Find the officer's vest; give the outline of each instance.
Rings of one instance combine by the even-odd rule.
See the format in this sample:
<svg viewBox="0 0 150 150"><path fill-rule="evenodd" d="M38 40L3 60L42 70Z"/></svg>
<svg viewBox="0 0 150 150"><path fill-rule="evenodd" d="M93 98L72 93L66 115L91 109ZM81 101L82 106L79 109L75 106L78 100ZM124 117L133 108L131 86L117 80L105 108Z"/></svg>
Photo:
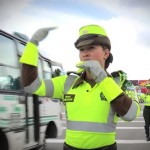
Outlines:
<svg viewBox="0 0 150 150"><path fill-rule="evenodd" d="M146 106L150 106L150 95L146 94L145 96L144 105Z"/></svg>
<svg viewBox="0 0 150 150"><path fill-rule="evenodd" d="M75 147L79 146L80 144L80 148L87 149L106 146L107 145L113 144L115 141L116 123L118 122L118 118L115 112L114 112L105 98L105 96L100 94L98 99L94 99L95 101L90 104L90 99L88 102L88 98L86 104L83 102L86 102L81 100L81 101L70 103L72 102L75 95L72 94L74 90L79 90L79 88L72 90L72 86L75 82L78 77L78 76L73 75L69 75L66 79L64 87L64 100L66 108L67 126L66 133L66 137L65 141L69 144ZM97 108L95 107L101 108L95 110L94 107ZM92 138L88 139L91 135L92 133ZM76 141L76 137L77 135L77 139L82 139ZM88 105L89 105L88 109L85 105ZM75 109L77 110L72 112L72 107L74 111ZM89 97L87 92L86 96ZM84 107L85 106L87 108L82 108L82 106ZM86 116L81 114L86 114ZM85 140L90 139L87 141ZM100 99L101 96L101 101ZM78 143L77 145L75 144Z"/></svg>

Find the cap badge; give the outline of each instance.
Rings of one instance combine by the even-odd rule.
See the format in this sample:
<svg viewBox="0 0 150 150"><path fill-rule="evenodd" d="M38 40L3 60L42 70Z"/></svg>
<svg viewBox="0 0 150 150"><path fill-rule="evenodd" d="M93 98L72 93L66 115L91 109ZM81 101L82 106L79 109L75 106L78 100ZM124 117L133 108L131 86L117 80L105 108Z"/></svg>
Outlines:
<svg viewBox="0 0 150 150"><path fill-rule="evenodd" d="M88 30L84 30L83 33L84 34L88 34Z"/></svg>

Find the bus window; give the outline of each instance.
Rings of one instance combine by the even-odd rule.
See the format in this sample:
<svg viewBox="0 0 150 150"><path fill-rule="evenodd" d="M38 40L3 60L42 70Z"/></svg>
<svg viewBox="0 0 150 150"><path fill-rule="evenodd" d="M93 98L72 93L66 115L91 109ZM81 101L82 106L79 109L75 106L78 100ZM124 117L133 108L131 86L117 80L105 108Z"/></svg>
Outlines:
<svg viewBox="0 0 150 150"><path fill-rule="evenodd" d="M4 31L0 30L0 105L1 109L0 116L0 136L3 135L0 141L0 145L2 145L3 149L7 149L8 146L10 150L33 149L39 149L39 147L45 148L45 138L55 138L61 135L62 131L60 119L60 103L52 101L49 97L39 97L25 92L22 87L21 77L20 73L22 69L21 63L19 63L20 57L28 41L23 40ZM54 62L39 55L38 68L39 79L46 79L51 78L51 62Z"/></svg>
<svg viewBox="0 0 150 150"><path fill-rule="evenodd" d="M17 64L17 68L18 67L17 63L18 64L17 54L15 48L14 42L10 39L1 35L0 36L0 63L4 64L2 63L4 63L8 65L10 65L16 67Z"/></svg>
<svg viewBox="0 0 150 150"><path fill-rule="evenodd" d="M39 59L38 64L38 70L39 78L42 79L43 79L43 74L42 63L41 59Z"/></svg>
<svg viewBox="0 0 150 150"><path fill-rule="evenodd" d="M59 66L52 66L52 77L55 77L63 75L64 73L61 67Z"/></svg>
<svg viewBox="0 0 150 150"><path fill-rule="evenodd" d="M42 61L43 63L43 69L44 79L51 79L52 77L52 75L50 65L48 62L44 61Z"/></svg>
<svg viewBox="0 0 150 150"><path fill-rule="evenodd" d="M22 43L17 43L17 46L19 54L22 54L25 48L25 45L21 44Z"/></svg>
<svg viewBox="0 0 150 150"><path fill-rule="evenodd" d="M18 62L17 54L13 40L9 38L5 37L1 35L0 36L0 67L1 65L0 74L0 89L11 90L17 90L16 84L16 80L20 75L19 67Z"/></svg>

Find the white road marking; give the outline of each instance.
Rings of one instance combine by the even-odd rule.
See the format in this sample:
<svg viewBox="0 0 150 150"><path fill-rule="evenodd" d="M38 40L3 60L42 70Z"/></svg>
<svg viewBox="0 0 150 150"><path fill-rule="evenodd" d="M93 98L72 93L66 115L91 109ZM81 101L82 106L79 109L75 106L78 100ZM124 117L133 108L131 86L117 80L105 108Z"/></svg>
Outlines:
<svg viewBox="0 0 150 150"><path fill-rule="evenodd" d="M144 120L136 121L138 120L135 120L131 121L132 122L144 122ZM126 121L117 121L120 122L124 122ZM126 122L128 123L130 123L130 122Z"/></svg>
<svg viewBox="0 0 150 150"><path fill-rule="evenodd" d="M129 123L140 122L144 122L146 121L142 120L137 121L139 120L134 120L130 122L126 122L122 120L121 120L117 122L119 122L123 123L121 122L125 123ZM60 122L64 124L67 122L64 120L62 121Z"/></svg>
<svg viewBox="0 0 150 150"><path fill-rule="evenodd" d="M146 143L150 143L150 142L148 142L145 140L117 140L117 143L122 144L135 144Z"/></svg>
<svg viewBox="0 0 150 150"><path fill-rule="evenodd" d="M116 129L144 129L144 127L116 127ZM63 130L66 130L66 127L62 127Z"/></svg>
<svg viewBox="0 0 150 150"><path fill-rule="evenodd" d="M116 127L116 129L144 129L144 127Z"/></svg>
<svg viewBox="0 0 150 150"><path fill-rule="evenodd" d="M115 141L119 144L135 144L140 143L138 144L143 143L150 143L150 142L148 142L145 140L117 140ZM64 143L64 139L46 139L46 143Z"/></svg>

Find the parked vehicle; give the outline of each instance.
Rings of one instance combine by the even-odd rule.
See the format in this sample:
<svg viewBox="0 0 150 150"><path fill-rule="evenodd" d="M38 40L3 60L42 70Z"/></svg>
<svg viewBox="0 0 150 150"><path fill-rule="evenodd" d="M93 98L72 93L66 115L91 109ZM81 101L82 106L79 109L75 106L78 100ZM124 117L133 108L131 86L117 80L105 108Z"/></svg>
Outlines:
<svg viewBox="0 0 150 150"><path fill-rule="evenodd" d="M39 97L35 95L32 95L23 91L21 77L21 65L19 64L19 60L27 42L27 39L20 34L15 34L15 36L8 33L4 31L0 30L0 145L0 149L5 150L27 150L31 149L33 150L37 150L42 147L44 148L45 140L47 138L55 138L61 134L62 130L60 120L60 102L51 99L47 97ZM59 69L59 75L63 74L63 69L61 63L55 62L48 59L40 55L39 60L39 72L40 78L47 79L56 76L55 70Z"/></svg>

